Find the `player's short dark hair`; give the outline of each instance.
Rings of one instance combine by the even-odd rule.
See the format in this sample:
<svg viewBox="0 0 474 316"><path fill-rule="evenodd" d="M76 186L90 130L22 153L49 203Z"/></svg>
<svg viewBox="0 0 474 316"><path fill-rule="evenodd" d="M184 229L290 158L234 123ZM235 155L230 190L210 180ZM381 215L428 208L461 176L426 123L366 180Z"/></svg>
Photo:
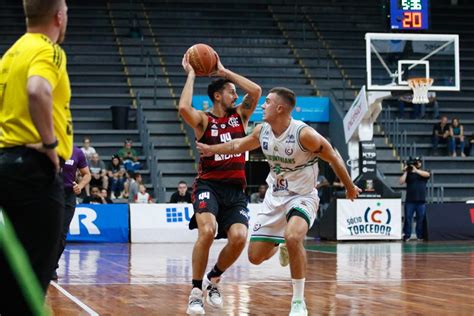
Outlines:
<svg viewBox="0 0 474 316"><path fill-rule="evenodd" d="M296 103L296 97L294 92L290 89L283 87L275 87L270 90L269 93L273 93L277 94L280 98L282 98L284 102L288 104L289 106L294 107Z"/></svg>
<svg viewBox="0 0 474 316"><path fill-rule="evenodd" d="M60 8L61 5L64 0L23 0L23 7L28 26L37 26L48 22L56 13Z"/></svg>
<svg viewBox="0 0 474 316"><path fill-rule="evenodd" d="M212 102L214 102L214 94L215 92L219 92L223 90L225 85L228 83L233 83L230 80L222 78L220 78L213 80L208 86L208 92L207 90L208 95Z"/></svg>
<svg viewBox="0 0 474 316"><path fill-rule="evenodd" d="M181 184L185 184L187 187L187 185L186 181L181 180L180 182L179 180L178 186Z"/></svg>

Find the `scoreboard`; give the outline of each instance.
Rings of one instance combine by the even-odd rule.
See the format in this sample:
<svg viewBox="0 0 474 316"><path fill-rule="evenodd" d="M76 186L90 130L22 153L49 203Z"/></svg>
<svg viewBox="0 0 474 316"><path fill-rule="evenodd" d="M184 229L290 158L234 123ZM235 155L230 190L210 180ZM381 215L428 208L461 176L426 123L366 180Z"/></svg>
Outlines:
<svg viewBox="0 0 474 316"><path fill-rule="evenodd" d="M390 5L391 27L392 30L425 30L429 28L428 21L429 7L428 0L390 0Z"/></svg>

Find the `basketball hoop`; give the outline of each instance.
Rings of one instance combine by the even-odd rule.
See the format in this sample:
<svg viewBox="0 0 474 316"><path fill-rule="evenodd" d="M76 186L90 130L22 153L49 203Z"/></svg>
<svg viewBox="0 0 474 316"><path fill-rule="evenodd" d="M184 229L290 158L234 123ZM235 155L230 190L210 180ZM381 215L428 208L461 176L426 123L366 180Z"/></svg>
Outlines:
<svg viewBox="0 0 474 316"><path fill-rule="evenodd" d="M428 91L429 89L433 83L434 79L430 78L411 78L407 80L410 87L413 91L413 96L412 103L415 104L424 104L429 103L428 95Z"/></svg>

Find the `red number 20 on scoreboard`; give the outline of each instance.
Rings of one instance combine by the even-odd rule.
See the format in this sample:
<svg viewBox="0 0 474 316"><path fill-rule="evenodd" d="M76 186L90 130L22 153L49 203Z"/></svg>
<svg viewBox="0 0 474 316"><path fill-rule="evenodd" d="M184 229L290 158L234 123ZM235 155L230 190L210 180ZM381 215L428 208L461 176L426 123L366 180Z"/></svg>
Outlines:
<svg viewBox="0 0 474 316"><path fill-rule="evenodd" d="M422 26L422 16L421 12L403 12L403 19L402 24L403 22L403 28L421 28Z"/></svg>

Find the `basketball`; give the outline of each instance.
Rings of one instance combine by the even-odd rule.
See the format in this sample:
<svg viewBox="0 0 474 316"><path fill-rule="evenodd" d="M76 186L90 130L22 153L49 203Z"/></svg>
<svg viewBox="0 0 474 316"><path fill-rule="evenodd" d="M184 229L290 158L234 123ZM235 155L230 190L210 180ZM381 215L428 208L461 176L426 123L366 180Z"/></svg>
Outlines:
<svg viewBox="0 0 474 316"><path fill-rule="evenodd" d="M195 72L197 76L205 76L211 73L216 70L217 66L217 60L214 49L208 45L200 43L194 45L188 49L187 53L189 57L189 61Z"/></svg>

